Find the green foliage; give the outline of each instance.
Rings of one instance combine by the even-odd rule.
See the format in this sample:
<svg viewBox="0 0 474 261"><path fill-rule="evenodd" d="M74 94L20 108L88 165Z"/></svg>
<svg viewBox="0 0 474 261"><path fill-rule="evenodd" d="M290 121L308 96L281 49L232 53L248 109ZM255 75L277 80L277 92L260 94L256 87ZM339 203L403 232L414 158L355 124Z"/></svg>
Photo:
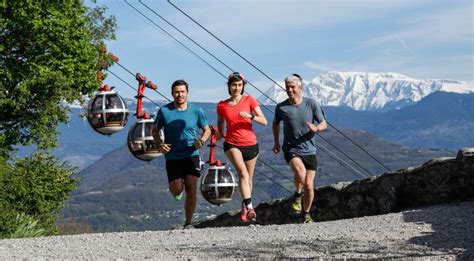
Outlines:
<svg viewBox="0 0 474 261"><path fill-rule="evenodd" d="M0 1L0 32L1 36L0 49L2 53L0 57L0 153L7 154L11 151L14 145L25 145L36 144L40 149L49 148L56 146L57 129L58 124L67 122L69 110L64 104L79 100L85 95L89 95L94 92L98 84L96 74L96 69L100 46L105 40L114 39L114 32L116 25L114 17L104 17L105 7L99 7L92 9L87 8L78 0L58 1L36 0L27 0L23 1Z"/></svg>
<svg viewBox="0 0 474 261"><path fill-rule="evenodd" d="M37 228L38 220L33 219L33 217L26 215L22 213L23 214L17 214L16 219L16 221L18 224L15 231L10 235L10 238L17 238L36 237L41 236L45 234L45 230L42 228Z"/></svg>
<svg viewBox="0 0 474 261"><path fill-rule="evenodd" d="M71 166L60 162L45 150L57 146L57 126L68 121L69 109L66 104L76 101L81 101L85 95L90 95L97 89L97 60L104 41L114 39L114 32L116 25L114 17L105 17L105 7L99 7L92 9L85 7L80 0L53 1L49 0L34 0L12 1L0 0L0 50L2 54L0 58L0 237L34 236L42 234L56 234L58 229L55 223L57 215L71 191L75 188L77 181L71 177L74 170ZM22 146L35 144L39 150L25 159L14 159L14 146ZM105 68L111 65L109 57L105 57Z"/></svg>
<svg viewBox="0 0 474 261"><path fill-rule="evenodd" d="M79 181L71 177L74 170L70 165L60 162L53 156L44 152L37 152L28 157L20 160L11 166L3 161L4 171L0 171L0 236L7 237L19 229L23 231L30 229L36 231L43 228L45 234L56 234L58 231L55 221L60 209L64 207L64 203ZM26 215L21 218L19 223L17 216L22 213ZM38 224L32 220L38 220Z"/></svg>

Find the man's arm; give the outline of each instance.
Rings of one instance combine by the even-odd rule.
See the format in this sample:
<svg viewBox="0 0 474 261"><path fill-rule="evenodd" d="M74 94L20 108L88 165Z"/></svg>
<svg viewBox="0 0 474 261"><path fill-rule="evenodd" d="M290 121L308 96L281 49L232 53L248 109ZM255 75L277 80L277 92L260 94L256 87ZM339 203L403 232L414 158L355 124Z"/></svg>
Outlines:
<svg viewBox="0 0 474 261"><path fill-rule="evenodd" d="M210 125L206 125L202 130L203 130L203 132L201 136L200 140L204 141L202 142L205 143L207 141L211 134L211 130L209 126Z"/></svg>
<svg viewBox="0 0 474 261"><path fill-rule="evenodd" d="M202 132L203 131L201 136L200 139L194 142L194 146L196 149L200 149L204 144L207 140L211 134L211 131L209 125L206 125L206 126L202 128Z"/></svg>
<svg viewBox="0 0 474 261"><path fill-rule="evenodd" d="M272 128L274 140L274 143L273 152L276 154L280 152L281 148L279 140L280 127L278 123L277 124L276 119L274 119L272 123Z"/></svg>
<svg viewBox="0 0 474 261"><path fill-rule="evenodd" d="M307 121L306 123L308 127L309 130L314 133L325 130L327 128L327 124L326 120L325 115L321 107L316 101L312 100L313 102L313 109L312 107L313 112L313 116L316 120L318 122L317 124L313 124L312 122Z"/></svg>
<svg viewBox="0 0 474 261"><path fill-rule="evenodd" d="M306 122L307 125L309 130L314 133L318 131L321 131L326 129L327 128L327 124L326 120L323 119L319 124L316 124L316 125L309 122Z"/></svg>
<svg viewBox="0 0 474 261"><path fill-rule="evenodd" d="M154 140L157 144L158 147L161 152L165 154L169 152L171 148L171 144L164 144L162 140L160 134L161 129L154 127L152 130L152 135Z"/></svg>
<svg viewBox="0 0 474 261"><path fill-rule="evenodd" d="M327 123L325 119L323 120L317 125L318 131L321 131L326 129L327 127Z"/></svg>

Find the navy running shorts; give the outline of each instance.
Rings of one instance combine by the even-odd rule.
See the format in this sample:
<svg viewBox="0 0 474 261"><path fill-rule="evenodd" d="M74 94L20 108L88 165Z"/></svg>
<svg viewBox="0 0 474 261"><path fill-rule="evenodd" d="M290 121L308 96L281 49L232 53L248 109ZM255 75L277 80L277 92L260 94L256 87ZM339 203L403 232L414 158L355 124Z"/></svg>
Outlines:
<svg viewBox="0 0 474 261"><path fill-rule="evenodd" d="M304 165L307 170L314 170L314 172L317 168L317 164L318 164L317 160L317 156L315 154L311 155L301 155L294 153L285 153L284 156L285 159L288 164L292 158L297 157L301 159Z"/></svg>
<svg viewBox="0 0 474 261"><path fill-rule="evenodd" d="M174 160L166 160L166 169L169 182L173 181L177 179L184 179L188 175L195 176L199 178L201 174L200 156L192 156L186 158Z"/></svg>

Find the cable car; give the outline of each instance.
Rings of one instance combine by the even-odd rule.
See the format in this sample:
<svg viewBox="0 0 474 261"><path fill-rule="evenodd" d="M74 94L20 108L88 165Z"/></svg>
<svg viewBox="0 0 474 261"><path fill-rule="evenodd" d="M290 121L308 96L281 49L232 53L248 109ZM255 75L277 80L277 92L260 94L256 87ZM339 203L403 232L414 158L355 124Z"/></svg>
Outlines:
<svg viewBox="0 0 474 261"><path fill-rule="evenodd" d="M108 85L105 85L101 91L89 102L88 107L87 119L92 128L99 133L105 135L110 135L123 129L128 120L129 111L127 105L121 96L114 91L110 89Z"/></svg>
<svg viewBox="0 0 474 261"><path fill-rule="evenodd" d="M151 119L139 119L129 130L127 141L128 147L130 152L137 158L144 161L150 161L157 157L161 155L157 144L154 140L152 134L152 130L154 126L154 120L150 118Z"/></svg>
<svg viewBox="0 0 474 261"><path fill-rule="evenodd" d="M211 141L209 145L210 149L209 160L208 162L209 166L204 170L204 174L201 179L201 192L203 197L210 203L216 205L221 205L230 201L235 193L238 187L238 183L235 177L230 168L228 168L226 164L222 164L220 160L215 160L216 133L217 133L216 129L211 125Z"/></svg>
<svg viewBox="0 0 474 261"><path fill-rule="evenodd" d="M154 127L154 121L150 114L146 112L142 112L142 100L146 87L156 90L157 86L150 81L146 82L146 77L137 72L136 77L139 83L139 86L137 92L137 109L135 114L137 121L129 130L127 138L127 143L129 150L137 159L145 161L150 161L161 155L159 148L152 135L152 131ZM164 140L161 132L162 140Z"/></svg>

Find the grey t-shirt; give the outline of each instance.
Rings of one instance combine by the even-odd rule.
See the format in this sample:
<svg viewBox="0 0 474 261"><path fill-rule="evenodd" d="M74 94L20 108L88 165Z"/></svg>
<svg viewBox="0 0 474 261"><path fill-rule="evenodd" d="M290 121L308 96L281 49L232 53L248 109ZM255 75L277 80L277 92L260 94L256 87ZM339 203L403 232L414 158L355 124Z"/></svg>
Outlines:
<svg viewBox="0 0 474 261"><path fill-rule="evenodd" d="M301 155L312 155L316 154L316 149L314 137L314 133L310 131L306 123L307 122L318 124L324 120L324 116L321 108L315 100L303 97L301 103L297 105L290 104L288 99L278 104L277 103L274 120L277 125L283 120L284 139L282 149L284 153L295 153Z"/></svg>

